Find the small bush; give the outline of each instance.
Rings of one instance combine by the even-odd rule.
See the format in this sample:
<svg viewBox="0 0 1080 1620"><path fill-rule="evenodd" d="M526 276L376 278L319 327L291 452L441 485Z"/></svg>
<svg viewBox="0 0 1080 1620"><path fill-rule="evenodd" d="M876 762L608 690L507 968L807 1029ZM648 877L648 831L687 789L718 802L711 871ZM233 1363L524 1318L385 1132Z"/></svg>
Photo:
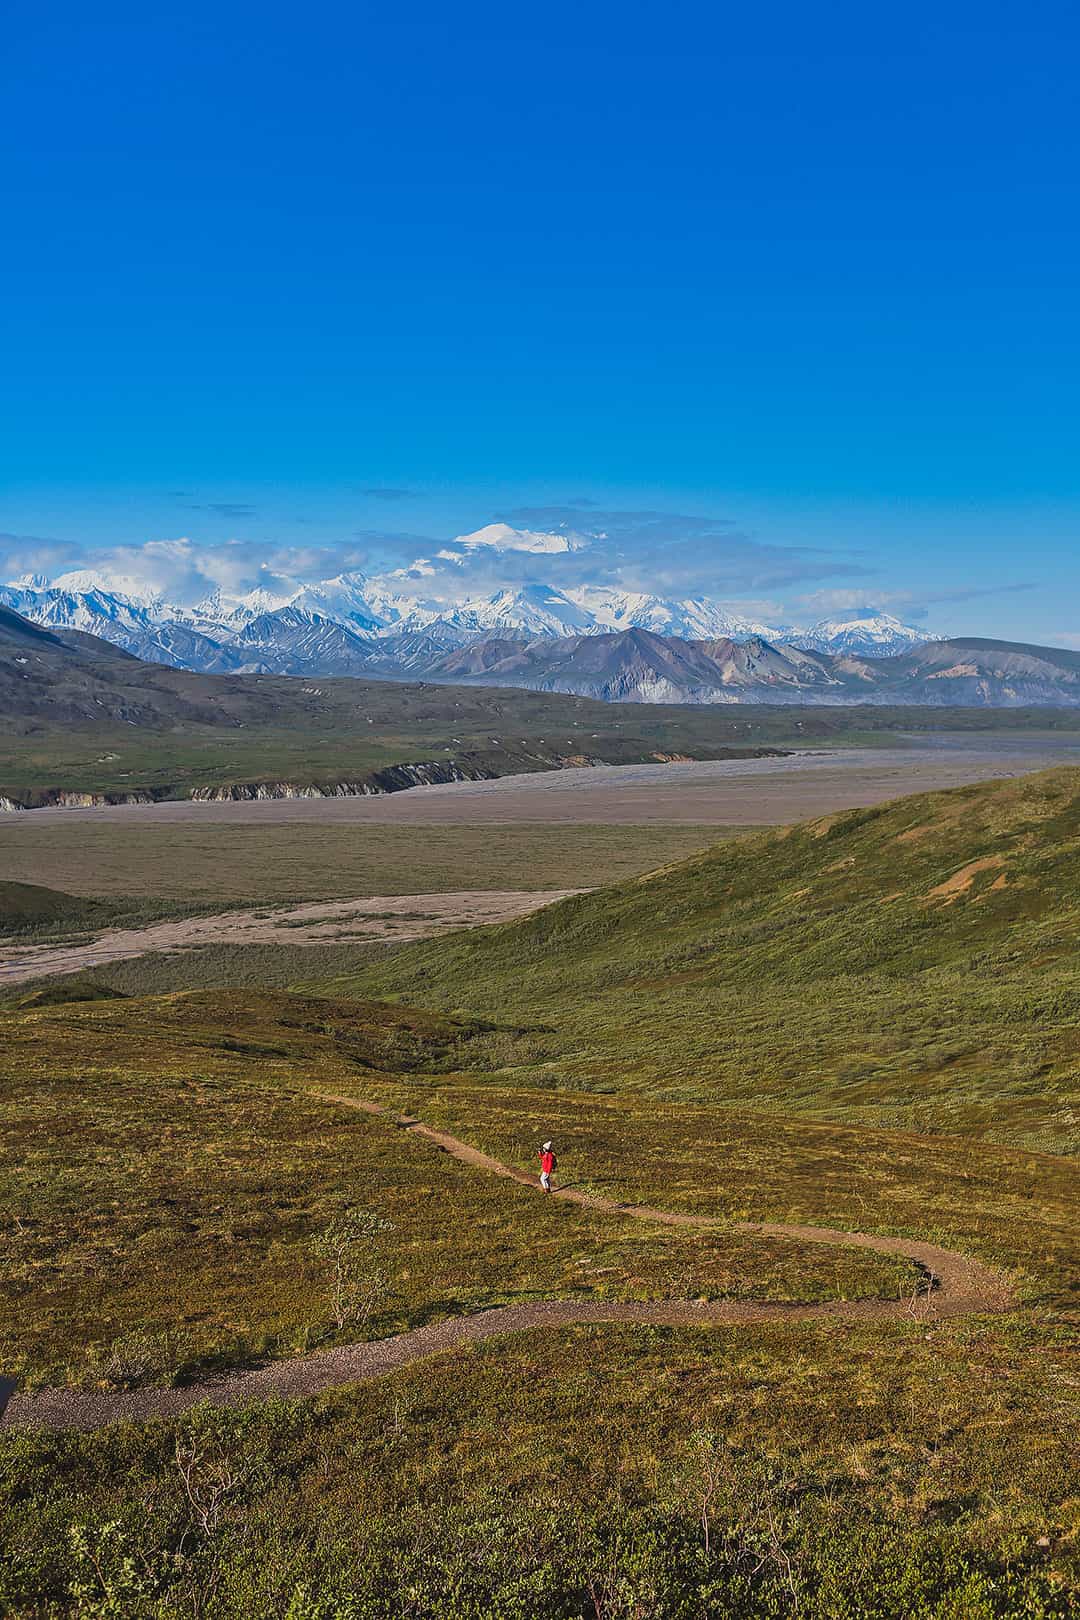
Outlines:
<svg viewBox="0 0 1080 1620"><path fill-rule="evenodd" d="M394 1229L394 1223L369 1210L354 1207L343 1212L313 1240L313 1251L328 1273L327 1291L330 1310L335 1327L340 1331L348 1327L364 1327L387 1293L388 1272L377 1260L383 1238Z"/></svg>

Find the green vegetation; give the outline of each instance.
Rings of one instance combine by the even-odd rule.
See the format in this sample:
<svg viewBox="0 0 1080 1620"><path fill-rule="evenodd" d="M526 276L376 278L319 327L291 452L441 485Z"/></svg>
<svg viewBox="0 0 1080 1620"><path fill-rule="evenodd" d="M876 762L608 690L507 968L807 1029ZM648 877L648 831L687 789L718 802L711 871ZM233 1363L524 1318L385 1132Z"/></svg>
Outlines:
<svg viewBox="0 0 1080 1620"><path fill-rule="evenodd" d="M406 761L449 760L497 775L544 769L580 757L624 764L671 754L702 758L817 742L861 746L897 742L907 734L944 732L1071 737L1080 729L1080 711L1061 709L989 709L868 706L851 707L616 705L565 694L368 680L204 676L124 661L110 671L94 666L107 714L123 695L133 722L101 725L93 686L50 689L30 715L13 703L0 717L0 795L31 804L52 790L119 795L139 791L162 797L187 797L193 789L251 782L329 783L356 779Z"/></svg>
<svg viewBox="0 0 1080 1620"><path fill-rule="evenodd" d="M189 900L226 910L230 905L494 889L532 890L589 887L614 882L697 852L725 835L714 828L690 826L399 825L354 824L194 821L162 824L141 821L136 813L122 821L86 819L75 813L70 819L11 816L0 823L0 870L93 896Z"/></svg>
<svg viewBox="0 0 1080 1620"><path fill-rule="evenodd" d="M122 998L123 993L94 979L88 975L73 975L44 981L28 989L22 984L7 999L16 1008L25 1009Z"/></svg>
<svg viewBox="0 0 1080 1620"><path fill-rule="evenodd" d="M0 736L0 794L25 804L42 803L51 790L122 795L138 791L165 798L185 798L195 789L242 783L292 782L326 784L355 780L402 763L454 761L468 772L495 775L544 770L565 762L631 763L677 753L706 758L772 747L772 735L829 737L846 728L826 716L795 724L789 711L747 719L701 707L615 706L570 695L341 679L313 681L275 677L208 677L134 664L145 715L139 725L97 729L64 708L54 718L8 714Z"/></svg>
<svg viewBox="0 0 1080 1620"><path fill-rule="evenodd" d="M762 1114L744 1108L661 1104L639 1096L599 1097L562 1089L511 1089L502 1074L461 1073L541 1056L549 1035L478 1034L414 1072L345 1082L336 1089L379 1100L456 1134L503 1162L531 1169L530 1144L550 1134L561 1147L563 1169L573 1183L611 1198L698 1215L718 1215L734 1221L778 1221L919 1237L1009 1268L1027 1302L1080 1312L1080 1244L1076 1164L1071 1159L1011 1150L962 1137L885 1132Z"/></svg>
<svg viewBox="0 0 1080 1620"><path fill-rule="evenodd" d="M253 947L243 968L220 953L117 965L92 976L130 993L186 972L310 976L310 989L214 991L26 1006L0 1011L0 1205L9 1213L0 1286L0 1369L28 1383L155 1384L534 1297L854 1298L907 1291L909 1267L882 1255L761 1238L728 1223L756 1218L918 1236L1008 1268L1020 1305L983 1318L794 1322L724 1328L580 1326L496 1338L318 1398L80 1433L0 1433L0 1612L14 1620L944 1620L1064 1620L1080 1614L1080 1406L1074 1365L1080 1319L1077 1122L1080 771L919 797L703 850L672 849L671 864L519 921L410 947ZM412 1134L312 1092L372 1100L438 1125L504 1161L531 1170L537 1140L555 1137L562 1177L612 1198L719 1217L710 1232L661 1227L550 1200L439 1153ZM471 848L509 863L515 851L486 828L444 855L455 874ZM569 835L610 830L557 828L535 856L556 871ZM135 853L150 894L162 866Z"/></svg>
<svg viewBox="0 0 1080 1620"><path fill-rule="evenodd" d="M1067 1415L1071 1376L1062 1346L1036 1346L1024 1326L953 1323L934 1329L759 1330L579 1328L498 1341L303 1405L193 1414L177 1424L120 1427L99 1435L7 1435L0 1453L3 1559L0 1606L11 1617L37 1617L51 1599L62 1613L139 1620L248 1620L255 1615L304 1620L529 1620L537 1614L557 1620L780 1620L992 1620L1075 1616L1075 1432Z"/></svg>
<svg viewBox="0 0 1080 1620"><path fill-rule="evenodd" d="M156 952L120 961L97 964L88 972L52 976L0 987L0 1007L25 1005L34 1000L105 999L112 995L153 996L178 991L232 987L246 989L286 989L309 977L320 980L355 972L358 965L395 946L379 943L355 943L296 946L279 944L203 946L180 952Z"/></svg>
<svg viewBox="0 0 1080 1620"><path fill-rule="evenodd" d="M85 899L51 888L22 882L0 881L0 937L62 925L68 928L93 926L107 916L106 910Z"/></svg>
<svg viewBox="0 0 1080 1620"><path fill-rule="evenodd" d="M0 940L9 939L21 946L54 943L62 939L92 934L104 928L137 927L168 918L176 919L199 914L208 910L207 904L176 898L119 898L104 896L95 899L34 884L0 880Z"/></svg>
<svg viewBox="0 0 1080 1620"><path fill-rule="evenodd" d="M1075 947L1080 911L1080 771L1063 770L912 798L722 845L677 866L539 911L522 921L405 948L332 985L334 992L396 996L413 1004L553 1026L557 1032L547 1059L552 1084L605 1093L633 1091L671 1102L723 1101L880 1126L963 1133L1060 1153L1080 1147L1077 1070L1080 975Z"/></svg>
<svg viewBox="0 0 1080 1620"><path fill-rule="evenodd" d="M545 1204L527 1190L424 1152L392 1126L309 1095L310 1089L371 1088L432 1065L456 1064L498 1031L397 1009L286 996L203 993L151 1001L111 1000L12 1012L0 1018L0 1088L3 1122L0 1201L11 1214L0 1316L0 1367L32 1383L100 1380L134 1353L155 1378L297 1352L334 1335L312 1240L358 1204L393 1221L391 1295L366 1326L372 1337L517 1299L539 1297L744 1297L808 1299L903 1293L912 1285L907 1264L853 1250L805 1252L800 1244L727 1231L710 1237L650 1227L563 1204ZM529 1163L536 1144L528 1125L517 1153Z"/></svg>

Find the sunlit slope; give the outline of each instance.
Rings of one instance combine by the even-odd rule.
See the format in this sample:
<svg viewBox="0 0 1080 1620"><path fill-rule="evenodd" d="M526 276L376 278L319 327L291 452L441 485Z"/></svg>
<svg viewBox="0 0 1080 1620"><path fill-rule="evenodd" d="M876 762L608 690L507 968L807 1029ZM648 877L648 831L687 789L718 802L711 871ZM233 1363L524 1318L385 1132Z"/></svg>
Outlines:
<svg viewBox="0 0 1080 1620"><path fill-rule="evenodd" d="M414 1002L552 1025L548 1058L534 1069L536 1082L608 1090L638 1089L675 1099L735 1099L918 1128L982 1132L1059 1151L1080 1146L1080 770L1060 769L1010 781L912 797L880 808L854 811L727 845L636 880L561 904L517 923L405 950L363 972L353 987Z"/></svg>

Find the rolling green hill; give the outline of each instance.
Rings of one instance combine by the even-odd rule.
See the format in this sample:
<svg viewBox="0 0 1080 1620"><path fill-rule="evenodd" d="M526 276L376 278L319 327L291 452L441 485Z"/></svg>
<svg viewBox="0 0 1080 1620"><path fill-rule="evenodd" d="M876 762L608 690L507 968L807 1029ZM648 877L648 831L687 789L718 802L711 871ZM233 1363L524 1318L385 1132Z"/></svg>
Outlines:
<svg viewBox="0 0 1080 1620"><path fill-rule="evenodd" d="M106 909L87 899L44 886L14 881L0 881L0 936L57 925L87 928L107 916Z"/></svg>
<svg viewBox="0 0 1080 1620"><path fill-rule="evenodd" d="M1080 1149L1080 965L1080 770L1058 769L1028 777L910 798L740 840L648 875L544 910L521 922L406 949L334 987L552 1027L544 1060L527 1075L531 1084L610 1093L639 1092L669 1101L727 1101L876 1125L980 1134L1059 1152ZM505 1083L521 1083L524 1073L511 1066Z"/></svg>

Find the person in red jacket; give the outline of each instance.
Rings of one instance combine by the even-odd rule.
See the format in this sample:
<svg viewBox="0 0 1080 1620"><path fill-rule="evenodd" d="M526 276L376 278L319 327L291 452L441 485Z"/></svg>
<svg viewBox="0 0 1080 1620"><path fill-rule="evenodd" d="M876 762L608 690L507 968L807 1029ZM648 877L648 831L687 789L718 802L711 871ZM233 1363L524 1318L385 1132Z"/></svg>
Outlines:
<svg viewBox="0 0 1080 1620"><path fill-rule="evenodd" d="M551 1193L551 1176L557 1165L557 1160L553 1150L551 1141L546 1141L538 1152L538 1157L540 1161L540 1185L545 1193Z"/></svg>

